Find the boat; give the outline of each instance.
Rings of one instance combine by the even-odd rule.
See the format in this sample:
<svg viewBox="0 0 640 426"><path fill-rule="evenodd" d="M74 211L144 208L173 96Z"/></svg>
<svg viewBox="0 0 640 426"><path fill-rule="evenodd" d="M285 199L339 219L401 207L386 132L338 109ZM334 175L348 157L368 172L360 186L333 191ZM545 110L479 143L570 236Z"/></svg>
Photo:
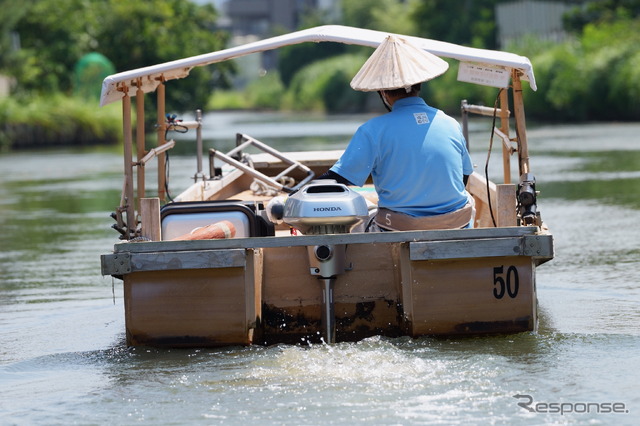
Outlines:
<svg viewBox="0 0 640 426"><path fill-rule="evenodd" d="M103 81L101 103L122 102L124 146L124 182L120 203L112 215L121 238L108 253L101 255L101 273L123 281L126 339L129 346L186 347L354 342L372 336L462 336L535 332L539 321L535 269L554 257L553 236L541 218L534 174L530 168L523 97L523 80L535 91L536 83L530 60L512 53L471 48L434 40L397 34L430 53L459 64L458 80L497 88L498 94L495 107L472 105L461 99L462 125L468 142L468 116L475 113L494 118L494 125L486 138L499 140L502 146L503 183L496 184L485 174L473 172L466 187L475 200L476 214L473 228L383 232L361 232L368 213L378 199L372 184L356 188L328 180L314 179L333 165L343 151L280 152L238 128L235 148L226 153L210 148L208 170L203 171L202 127L206 125L199 110L194 120L180 121L165 112L165 81L187 77L190 69L298 43L345 43L376 48L390 33L350 27L330 25L307 29L210 53L111 75ZM195 131L196 169L192 184L172 199L167 201L166 154L176 143L165 136L178 127ZM143 96L154 91L157 98L157 141L152 149L146 149ZM157 160L157 191L145 188L145 164ZM517 158L519 176L512 182L511 157ZM132 98L136 97L136 126L132 124Z"/></svg>

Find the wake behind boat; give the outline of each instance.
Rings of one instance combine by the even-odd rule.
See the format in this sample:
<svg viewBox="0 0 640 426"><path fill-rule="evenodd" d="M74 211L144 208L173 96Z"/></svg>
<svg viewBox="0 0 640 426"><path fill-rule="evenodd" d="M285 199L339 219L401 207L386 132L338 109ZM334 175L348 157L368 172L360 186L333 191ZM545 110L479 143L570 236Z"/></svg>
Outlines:
<svg viewBox="0 0 640 426"><path fill-rule="evenodd" d="M532 66L527 58L509 53L469 48L422 38L396 35L433 54L459 62L458 80L500 88L496 109L462 103L464 129L468 114L490 115L501 124L486 137L502 142L503 184L496 185L474 171L466 187L475 200L476 214L473 229L459 229L365 233L362 227L378 200L373 184L353 188L334 181L314 179L335 163L342 151L279 152L259 140L260 135L235 134L236 147L226 154L211 148L207 173L203 171L202 120L178 122L164 114L165 81L188 76L190 69L296 43L311 42L334 42L376 47L390 34L342 26L317 27L224 50L109 76L103 83L101 105L120 100L123 106L124 157L124 184L120 204L114 215L124 241L116 244L112 253L101 256L103 274L123 279L127 345L186 346L215 346L282 343L355 341L373 335L397 336L458 335L536 331L537 324L536 267L553 258L553 240L538 211L535 178L530 169L522 91L522 79L536 89ZM178 126L196 130L197 162L194 183L170 202L165 203L165 154L175 143L166 139L167 131ZM157 147L146 150L143 103L138 103L134 145L131 115L131 97L140 102L146 93L157 92ZM147 197L144 165L155 158L158 162L158 197ZM517 183L511 183L511 156L517 156L519 175Z"/></svg>

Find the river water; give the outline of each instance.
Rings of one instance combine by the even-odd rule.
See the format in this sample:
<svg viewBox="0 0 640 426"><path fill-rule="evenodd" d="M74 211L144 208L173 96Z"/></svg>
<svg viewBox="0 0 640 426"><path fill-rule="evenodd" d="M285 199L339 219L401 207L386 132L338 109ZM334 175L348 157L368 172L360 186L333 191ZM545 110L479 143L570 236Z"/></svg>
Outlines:
<svg viewBox="0 0 640 426"><path fill-rule="evenodd" d="M0 424L242 424L258 421L264 424L638 424L640 420L640 164L640 124L589 124L572 126L531 126L529 137L532 170L536 174L541 215L555 235L556 259L538 268L537 280L540 308L540 331L507 336L439 339L372 338L356 343L302 346L238 347L218 349L179 349L129 348L125 345L122 282L100 275L99 255L110 251L117 238L109 215L119 200L122 160L119 146L0 153ZM281 149L342 148L363 117L321 119L240 114L223 114L205 119L207 144L231 146L236 131L246 132ZM170 158L172 190L177 194L195 173L193 146L184 142ZM479 171L484 169L488 139L487 123L474 124L471 140L472 155ZM494 149L489 170L498 181L499 152ZM317 130L328 125L321 137L302 136L310 129Z"/></svg>

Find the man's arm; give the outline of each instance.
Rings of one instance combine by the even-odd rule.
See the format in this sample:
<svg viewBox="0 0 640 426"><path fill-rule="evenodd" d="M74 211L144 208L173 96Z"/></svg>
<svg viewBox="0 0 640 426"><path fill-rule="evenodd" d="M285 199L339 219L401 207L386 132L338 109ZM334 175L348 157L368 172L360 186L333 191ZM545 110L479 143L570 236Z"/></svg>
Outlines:
<svg viewBox="0 0 640 426"><path fill-rule="evenodd" d="M347 185L353 185L352 183L340 175L332 171L333 170L329 170L315 179L331 179L335 180L339 183L341 183Z"/></svg>

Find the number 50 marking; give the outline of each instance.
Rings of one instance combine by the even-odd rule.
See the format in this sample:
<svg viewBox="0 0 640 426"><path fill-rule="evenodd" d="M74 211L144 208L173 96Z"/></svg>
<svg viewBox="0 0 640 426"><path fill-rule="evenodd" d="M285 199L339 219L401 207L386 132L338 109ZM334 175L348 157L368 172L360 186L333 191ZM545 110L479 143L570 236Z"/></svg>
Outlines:
<svg viewBox="0 0 640 426"><path fill-rule="evenodd" d="M494 285L493 294L496 299L502 299L506 292L510 298L514 298L517 296L519 288L519 281L518 272L515 266L509 266L505 275L504 270L504 266L493 267L493 281Z"/></svg>

